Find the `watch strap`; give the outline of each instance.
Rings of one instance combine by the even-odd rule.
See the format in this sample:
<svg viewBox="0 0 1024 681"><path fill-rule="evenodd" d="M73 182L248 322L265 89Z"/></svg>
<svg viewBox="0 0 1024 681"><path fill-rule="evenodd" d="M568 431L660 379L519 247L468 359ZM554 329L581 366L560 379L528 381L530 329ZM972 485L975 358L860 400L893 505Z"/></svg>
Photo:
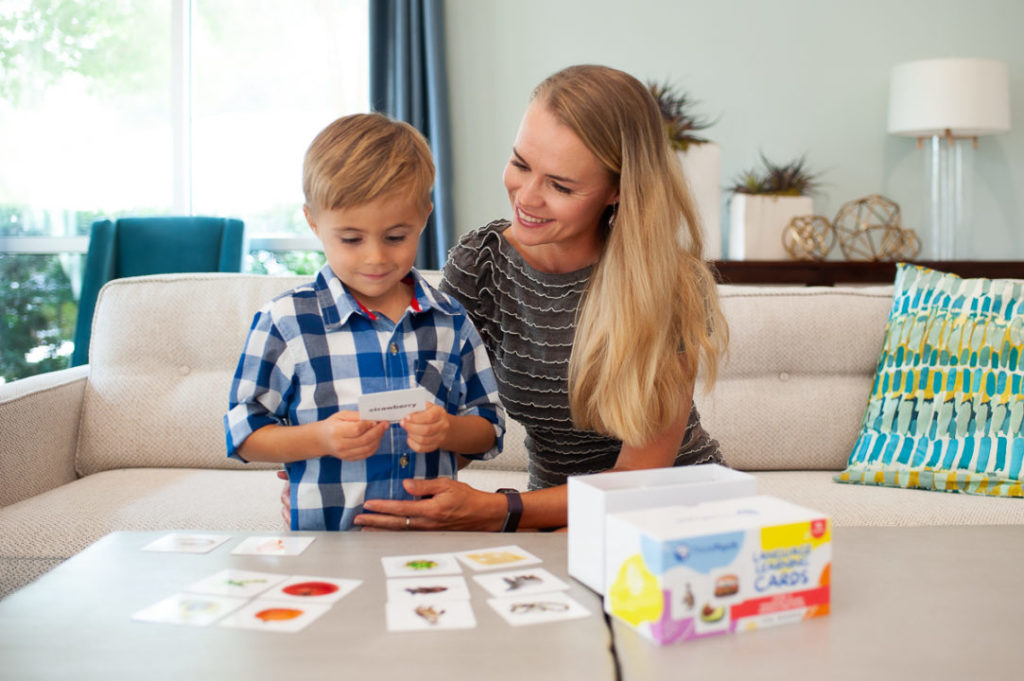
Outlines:
<svg viewBox="0 0 1024 681"><path fill-rule="evenodd" d="M523 513L523 505L520 493L516 489L503 488L496 491L505 495L508 507L507 515L500 532L516 532Z"/></svg>

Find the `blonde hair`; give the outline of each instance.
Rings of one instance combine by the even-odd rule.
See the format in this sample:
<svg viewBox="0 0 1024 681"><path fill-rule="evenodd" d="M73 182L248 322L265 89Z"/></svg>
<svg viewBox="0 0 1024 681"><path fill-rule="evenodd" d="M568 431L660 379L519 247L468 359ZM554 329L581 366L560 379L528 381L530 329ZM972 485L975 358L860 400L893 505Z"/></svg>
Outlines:
<svg viewBox="0 0 1024 681"><path fill-rule="evenodd" d="M377 113L347 115L332 122L314 138L305 155L303 167L303 189L307 208L314 210L333 210L360 205L400 192L413 199L422 200L424 209L429 206L435 171L429 145L421 133L408 124Z"/></svg>
<svg viewBox="0 0 1024 681"><path fill-rule="evenodd" d="M569 400L575 426L609 434L630 445L645 445L679 418L688 390L703 365L706 388L713 386L728 340L727 326L719 306L715 281L702 256L701 224L678 160L672 152L656 101L643 84L624 72L598 65L572 66L553 75L539 85L533 96L576 134L613 176L618 185L619 201L611 228L604 219L605 243L577 315L577 324L569 368Z"/></svg>

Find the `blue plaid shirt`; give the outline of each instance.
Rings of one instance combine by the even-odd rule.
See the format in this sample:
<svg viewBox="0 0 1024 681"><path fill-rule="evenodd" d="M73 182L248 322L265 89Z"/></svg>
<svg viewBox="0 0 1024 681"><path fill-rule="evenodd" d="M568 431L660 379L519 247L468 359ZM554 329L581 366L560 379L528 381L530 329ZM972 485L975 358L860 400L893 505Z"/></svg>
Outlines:
<svg viewBox="0 0 1024 681"><path fill-rule="evenodd" d="M313 281L278 296L257 312L236 370L229 397L229 410L224 418L228 456L242 460L236 450L249 435L268 424L299 425L320 421L341 410L357 410L358 395L422 386L450 414L481 416L494 425L497 443L488 451L468 458L490 459L500 451L505 420L492 367L480 338L461 303L431 287L414 268L410 274L414 281L414 298L398 323L364 310L327 265ZM291 529L296 530L349 530L367 498L410 499L400 482L406 478L457 477L456 455L440 450L424 454L409 449L403 428L392 422L377 452L366 460L350 462L325 455L286 464L291 487Z"/></svg>

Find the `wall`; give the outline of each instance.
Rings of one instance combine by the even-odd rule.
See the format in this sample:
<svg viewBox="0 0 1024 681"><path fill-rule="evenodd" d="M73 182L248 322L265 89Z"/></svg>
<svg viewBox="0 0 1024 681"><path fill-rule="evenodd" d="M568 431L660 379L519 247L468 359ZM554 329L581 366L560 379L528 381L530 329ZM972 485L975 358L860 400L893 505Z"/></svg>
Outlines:
<svg viewBox="0 0 1024 681"><path fill-rule="evenodd" d="M1010 67L1012 132L983 138L975 155L973 256L979 259L1024 259L1024 52L1024 3L1019 0L860 0L853 2L806 0L730 0L695 2L648 0L447 0L446 9L453 138L457 233L461 233L510 212L500 177L532 88L550 73L573 63L601 63L626 70L642 80L670 81L699 101L698 112L718 120L706 134L722 146L722 185L758 162L759 151L775 162L787 162L805 153L810 167L823 171L824 192L815 198L815 212L832 218L844 202L876 192L900 203L904 226L925 230L925 154L912 139L886 133L889 71L895 64L914 59L955 56L984 57L1007 61Z"/></svg>

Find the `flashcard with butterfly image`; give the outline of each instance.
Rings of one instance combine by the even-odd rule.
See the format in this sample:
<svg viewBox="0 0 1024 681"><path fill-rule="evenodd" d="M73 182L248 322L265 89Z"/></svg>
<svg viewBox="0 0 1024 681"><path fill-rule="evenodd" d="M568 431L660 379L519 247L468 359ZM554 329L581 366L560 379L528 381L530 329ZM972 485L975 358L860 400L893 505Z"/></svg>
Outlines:
<svg viewBox="0 0 1024 681"><path fill-rule="evenodd" d="M298 604L260 598L253 601L224 619L218 625L222 627L248 629L264 631L292 633L300 631L331 609L331 604Z"/></svg>
<svg viewBox="0 0 1024 681"><path fill-rule="evenodd" d="M466 629L476 627L476 620L469 600L439 600L428 601L389 601L386 606L387 627L389 631L421 631L451 629Z"/></svg>
<svg viewBox="0 0 1024 681"><path fill-rule="evenodd" d="M570 588L567 583L559 579L543 568L533 567L526 567L521 569L512 571L474 575L473 579L478 583L494 597L519 596L566 590Z"/></svg>
<svg viewBox="0 0 1024 681"><path fill-rule="evenodd" d="M470 593L465 579L461 576L438 576L434 577L419 577L391 579L387 580L387 602L398 602L440 600L466 600L470 599Z"/></svg>
<svg viewBox="0 0 1024 681"><path fill-rule="evenodd" d="M433 575L461 574L462 569L455 557L449 553L439 554L419 554L400 556L381 557L383 568L387 577L407 577Z"/></svg>
<svg viewBox="0 0 1024 681"><path fill-rule="evenodd" d="M555 591L546 593L488 599L488 604L511 625L528 625L588 617L591 613L564 592Z"/></svg>

